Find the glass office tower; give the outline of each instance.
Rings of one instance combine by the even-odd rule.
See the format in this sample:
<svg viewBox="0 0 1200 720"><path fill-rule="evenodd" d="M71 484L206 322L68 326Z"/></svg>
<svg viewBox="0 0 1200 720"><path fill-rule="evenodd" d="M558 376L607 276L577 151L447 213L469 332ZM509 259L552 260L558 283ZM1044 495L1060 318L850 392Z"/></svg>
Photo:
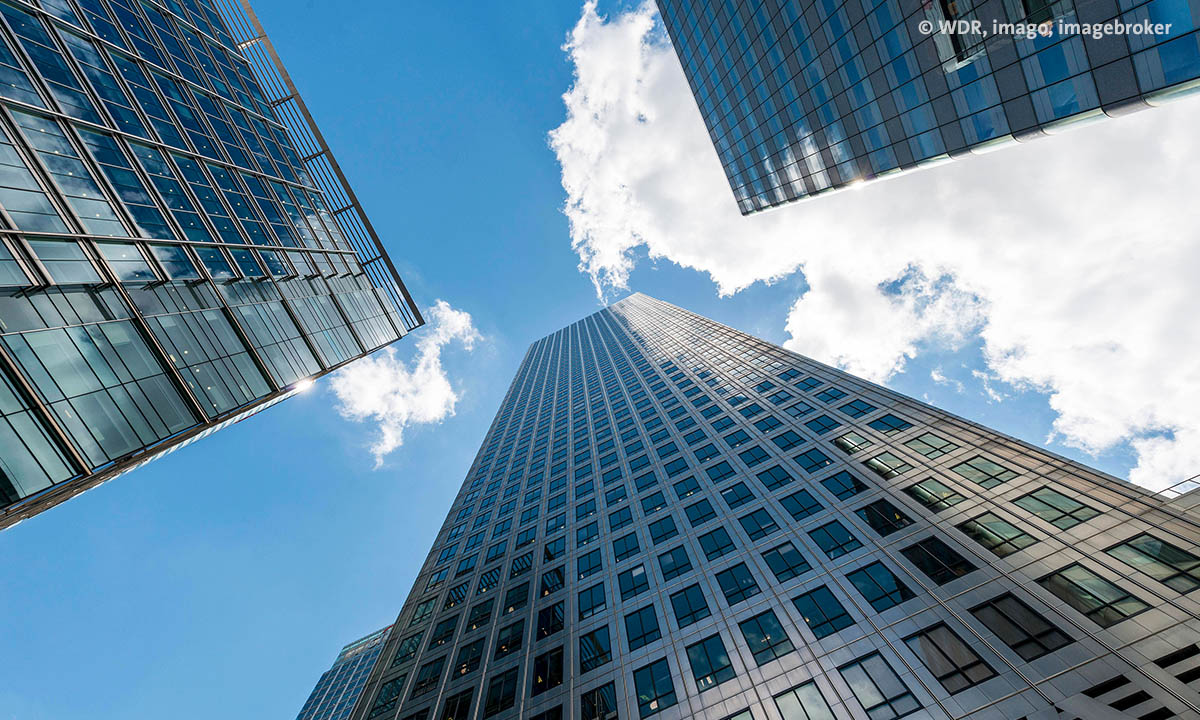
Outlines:
<svg viewBox="0 0 1200 720"><path fill-rule="evenodd" d="M388 626L343 647L330 669L322 675L297 717L297 720L347 720L380 654L391 626Z"/></svg>
<svg viewBox="0 0 1200 720"><path fill-rule="evenodd" d="M1200 627L1194 590L1200 586L1200 520L1126 483L649 297L635 295L532 344L420 572L354 715L355 720L604 719L814 720L899 718L1195 718L1200 704Z"/></svg>
<svg viewBox="0 0 1200 720"><path fill-rule="evenodd" d="M315 378L396 340L423 321L252 10L231 0L0 0L0 529L277 402Z"/></svg>
<svg viewBox="0 0 1200 720"><path fill-rule="evenodd" d="M747 214L882 176L957 157L1007 141L1032 139L1070 123L1130 112L1195 90L1200 81L1200 0L894 0L656 0L742 214ZM1065 26L1116 22L1170 25L1169 32L1088 37ZM922 33L923 23L964 22L962 34ZM1051 34L1016 36L999 24L1035 27L1048 22Z"/></svg>

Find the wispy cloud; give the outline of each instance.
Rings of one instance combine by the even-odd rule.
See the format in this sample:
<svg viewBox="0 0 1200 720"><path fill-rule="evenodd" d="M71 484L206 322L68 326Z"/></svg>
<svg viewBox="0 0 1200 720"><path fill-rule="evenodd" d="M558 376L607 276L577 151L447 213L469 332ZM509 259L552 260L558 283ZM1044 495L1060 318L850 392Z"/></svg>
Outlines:
<svg viewBox="0 0 1200 720"><path fill-rule="evenodd" d="M410 367L401 359L393 347L351 364L332 377L331 388L337 398L337 410L345 418L360 422L371 422L377 426L376 436L370 447L377 468L382 465L386 456L403 444L405 430L415 425L437 423L454 414L459 397L442 364L442 352L455 342L470 352L482 338L474 326L470 314L453 308L445 301L439 300L426 311L427 326L416 331L416 355Z"/></svg>
<svg viewBox="0 0 1200 720"><path fill-rule="evenodd" d="M1093 454L1129 442L1139 457L1130 479L1155 488L1195 473L1200 462L1200 369L1200 323L1190 322L1198 297L1194 279L1200 268L1200 233L1194 221L1194 169L1200 157L1200 136L1194 130L1195 101L1104 122L1054 138L948 164L748 218L740 216L677 59L657 24L652 2L606 18L589 1L564 48L575 68L575 83L564 96L568 117L549 137L560 162L573 244L600 297L625 287L638 250L708 274L723 295L801 271L810 289L795 301L785 322L791 348L875 380L886 381L926 348L953 349L969 341L980 343L992 393L997 383L1045 392L1056 415L1052 430L1061 441Z"/></svg>

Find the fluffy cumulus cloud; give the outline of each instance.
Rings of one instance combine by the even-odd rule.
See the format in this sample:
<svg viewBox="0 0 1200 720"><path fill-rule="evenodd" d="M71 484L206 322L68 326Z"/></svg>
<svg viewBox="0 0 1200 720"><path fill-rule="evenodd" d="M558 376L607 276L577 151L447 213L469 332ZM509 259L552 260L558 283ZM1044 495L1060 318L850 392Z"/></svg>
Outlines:
<svg viewBox="0 0 1200 720"><path fill-rule="evenodd" d="M1200 325L1193 314L1200 300L1200 229L1195 221L1195 166L1200 157L1200 134L1195 133L1196 100L1092 125L1056 137L915 172L749 217L740 215L675 55L649 2L606 18L588 1L564 48L575 67L575 81L564 97L568 117L549 137L560 162L574 247L602 298L624 287L639 251L708 274L723 295L802 271L809 289L795 301L786 320L789 348L877 381L887 381L923 349L952 349L970 340L983 348L985 380L1046 393L1056 414L1051 437L1094 454L1129 442L1139 459L1130 480L1157 488L1200 472Z"/></svg>
<svg viewBox="0 0 1200 720"><path fill-rule="evenodd" d="M378 468L386 456L402 444L405 431L413 425L436 423L454 414L459 397L442 364L442 352L454 343L469 351L481 338L467 312L455 309L441 299L426 312L427 326L417 331L416 356L410 365L405 363L391 346L382 352L350 364L332 377L331 388L337 399L337 410L346 419L377 424L378 430L370 448Z"/></svg>

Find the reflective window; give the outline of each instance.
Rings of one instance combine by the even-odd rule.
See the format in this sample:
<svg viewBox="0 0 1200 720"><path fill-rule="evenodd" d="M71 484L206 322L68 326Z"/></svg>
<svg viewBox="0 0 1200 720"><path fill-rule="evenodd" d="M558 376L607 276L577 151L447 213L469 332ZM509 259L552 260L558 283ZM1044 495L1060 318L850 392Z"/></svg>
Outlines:
<svg viewBox="0 0 1200 720"><path fill-rule="evenodd" d="M891 720L902 717L915 711L921 707L919 703L888 663L877 653L873 653L837 669L850 688L855 697L872 720Z"/></svg>
<svg viewBox="0 0 1200 720"><path fill-rule="evenodd" d="M1200 587L1200 558L1193 554L1147 533L1143 533L1105 550L1108 554L1152 577L1179 592L1186 593Z"/></svg>
<svg viewBox="0 0 1200 720"><path fill-rule="evenodd" d="M1004 594L972 609L972 614L1024 660L1030 661L1071 643L1071 639L1025 603L1010 594Z"/></svg>
<svg viewBox="0 0 1200 720"><path fill-rule="evenodd" d="M1080 564L1075 563L1038 580L1040 585L1102 627L1107 627L1147 610L1150 606L1133 595Z"/></svg>

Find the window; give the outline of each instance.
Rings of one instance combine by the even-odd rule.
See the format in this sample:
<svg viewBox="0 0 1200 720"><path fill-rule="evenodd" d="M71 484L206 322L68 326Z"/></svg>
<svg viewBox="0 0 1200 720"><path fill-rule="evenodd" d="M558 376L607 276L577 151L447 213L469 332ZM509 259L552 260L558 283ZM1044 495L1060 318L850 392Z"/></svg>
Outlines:
<svg viewBox="0 0 1200 720"><path fill-rule="evenodd" d="M638 705L639 717L643 718L648 717L676 704L677 700L671 677L668 661L664 658L636 670L634 674L634 682Z"/></svg>
<svg viewBox="0 0 1200 720"><path fill-rule="evenodd" d="M855 512L868 526L882 537L908 526L914 523L911 519L889 502L881 499L859 508Z"/></svg>
<svg viewBox="0 0 1200 720"><path fill-rule="evenodd" d="M1149 605L1080 564L1075 563L1038 580L1040 585L1100 626L1106 628L1149 609Z"/></svg>
<svg viewBox="0 0 1200 720"><path fill-rule="evenodd" d="M745 451L739 453L739 457L745 464L749 468L753 467L769 459L769 455L760 447L756 445Z"/></svg>
<svg viewBox="0 0 1200 720"><path fill-rule="evenodd" d="M827 415L821 415L806 422L805 425L818 435L823 435L838 427L840 424L837 420Z"/></svg>
<svg viewBox="0 0 1200 720"><path fill-rule="evenodd" d="M952 467L951 470L959 475L980 485L985 488L992 488L1018 476L1017 472L1008 469L996 463L981 456L976 456L971 459Z"/></svg>
<svg viewBox="0 0 1200 720"><path fill-rule="evenodd" d="M712 531L701 536L698 539L702 549L705 553L707 559L711 561L723 556L733 550L736 546L729 534L722 525Z"/></svg>
<svg viewBox="0 0 1200 720"><path fill-rule="evenodd" d="M618 583L622 601L635 597L648 589L648 580L644 565L639 565L618 575Z"/></svg>
<svg viewBox="0 0 1200 720"><path fill-rule="evenodd" d="M1181 593L1186 593L1200 587L1200 558L1182 549L1146 533L1143 533L1107 549L1108 554Z"/></svg>
<svg viewBox="0 0 1200 720"><path fill-rule="evenodd" d="M394 711L398 703L408 676L405 674L387 681L381 685L367 718L374 718Z"/></svg>
<svg viewBox="0 0 1200 720"><path fill-rule="evenodd" d="M722 498L731 509L735 509L753 500L754 496L747 485L743 482L739 482L721 491Z"/></svg>
<svg viewBox="0 0 1200 720"><path fill-rule="evenodd" d="M516 538L515 544L515 548L520 548L530 544L536 539L536 527L529 527L519 532Z"/></svg>
<svg viewBox="0 0 1200 720"><path fill-rule="evenodd" d="M581 720L618 720L615 685L612 681L605 685L583 693L581 697Z"/></svg>
<svg viewBox="0 0 1200 720"><path fill-rule="evenodd" d="M773 611L769 610L739 623L739 627L746 642L753 655L757 665L762 665L793 651L794 647Z"/></svg>
<svg viewBox="0 0 1200 720"><path fill-rule="evenodd" d="M702 499L685 508L685 512L691 526L695 527L704 523L716 517L716 513L710 502L706 499Z"/></svg>
<svg viewBox="0 0 1200 720"><path fill-rule="evenodd" d="M697 687L701 691L708 689L733 678L736 674L720 635L716 634L706 638L686 648L687 655Z"/></svg>
<svg viewBox="0 0 1200 720"><path fill-rule="evenodd" d="M777 465L765 471L758 473L757 476L760 481L768 491L773 491L793 481L792 477L785 469Z"/></svg>
<svg viewBox="0 0 1200 720"><path fill-rule="evenodd" d="M930 478L904 489L905 493L922 505L936 513L949 508L965 500L964 496L951 489L939 480Z"/></svg>
<svg viewBox="0 0 1200 720"><path fill-rule="evenodd" d="M551 562L560 559L565 555L566 547L566 537L560 537L544 545L543 562Z"/></svg>
<svg viewBox="0 0 1200 720"><path fill-rule="evenodd" d="M598 525L595 521L577 529L576 534L576 547L581 547L588 544L597 538L599 534Z"/></svg>
<svg viewBox="0 0 1200 720"><path fill-rule="evenodd" d="M784 412L793 418L799 419L813 412L814 408L806 403L802 402L798 402L784 409Z"/></svg>
<svg viewBox="0 0 1200 720"><path fill-rule="evenodd" d="M628 641L628 650L633 651L661 638L661 633L653 605L649 605L624 616Z"/></svg>
<svg viewBox="0 0 1200 720"><path fill-rule="evenodd" d="M760 593L760 589L748 567L745 563L740 563L716 574L717 581L730 607Z"/></svg>
<svg viewBox="0 0 1200 720"><path fill-rule="evenodd" d="M524 620L520 620L512 624L501 628L497 634L495 645L495 651L494 655L495 659L499 659L519 650L522 646L524 627Z"/></svg>
<svg viewBox="0 0 1200 720"><path fill-rule="evenodd" d="M417 674L411 694L414 698L427 693L436 688L440 680L445 657L442 657L423 664Z"/></svg>
<svg viewBox="0 0 1200 720"><path fill-rule="evenodd" d="M579 557L577 561L578 579L581 580L588 578L601 570L602 566L601 551L597 549Z"/></svg>
<svg viewBox="0 0 1200 720"><path fill-rule="evenodd" d="M779 529L778 526L765 508L760 508L747 515L739 518L739 522L752 541L756 541L773 533Z"/></svg>
<svg viewBox="0 0 1200 720"><path fill-rule="evenodd" d="M957 449L957 445L934 434L928 432L905 442L905 446L930 460L938 458Z"/></svg>
<svg viewBox="0 0 1200 720"><path fill-rule="evenodd" d="M700 486L694 477L689 477L673 484L673 488L678 498L681 500L685 499L700 490Z"/></svg>
<svg viewBox="0 0 1200 720"><path fill-rule="evenodd" d="M946 625L942 623L905 638L905 642L910 649L924 664L949 693L953 694L974 686L996 676L995 671L956 634Z"/></svg>
<svg viewBox="0 0 1200 720"><path fill-rule="evenodd" d="M562 647L558 647L535 657L533 662L531 696L535 697L561 685L563 681L563 661L564 653Z"/></svg>
<svg viewBox="0 0 1200 720"><path fill-rule="evenodd" d="M539 592L541 597L545 597L563 588L565 579L564 576L564 568L561 566L552 569L542 574Z"/></svg>
<svg viewBox="0 0 1200 720"><path fill-rule="evenodd" d="M435 625L430 637L430 647L436 647L444 644L453 637L457 626L457 621L458 615L453 616L444 620Z"/></svg>
<svg viewBox="0 0 1200 720"><path fill-rule="evenodd" d="M862 543L856 538L838 521L834 520L807 533L813 540L830 559L834 559L862 547Z"/></svg>
<svg viewBox="0 0 1200 720"><path fill-rule="evenodd" d="M818 449L814 448L794 457L795 462L804 470L809 473L815 473L828 465L832 464L832 460Z"/></svg>
<svg viewBox="0 0 1200 720"><path fill-rule="evenodd" d="M775 697L775 702L783 720L834 720L835 716L814 681L809 681ZM731 718L728 720L742 720L739 718ZM748 714L746 720L753 720Z"/></svg>
<svg viewBox="0 0 1200 720"><path fill-rule="evenodd" d="M489 623L494 602L494 598L484 601L472 607L468 616L466 630L475 630L484 625Z"/></svg>
<svg viewBox="0 0 1200 720"><path fill-rule="evenodd" d="M682 545L658 556L658 558L664 581L668 581L691 570L693 567L685 549Z"/></svg>
<svg viewBox="0 0 1200 720"><path fill-rule="evenodd" d="M717 483L735 474L732 467L727 461L722 461L705 470L712 482Z"/></svg>
<svg viewBox="0 0 1200 720"><path fill-rule="evenodd" d="M627 526L633 522L633 516L630 507L625 507L609 514L608 518L611 531L617 531Z"/></svg>
<svg viewBox="0 0 1200 720"><path fill-rule="evenodd" d="M441 716L444 720L464 720L469 717L473 692L473 688L447 698Z"/></svg>
<svg viewBox="0 0 1200 720"><path fill-rule="evenodd" d="M1011 594L1004 594L970 610L973 615L1025 661L1030 661L1071 643L1071 639L1026 604Z"/></svg>
<svg viewBox="0 0 1200 720"><path fill-rule="evenodd" d="M486 693L483 714L485 718L495 715L514 706L518 682L518 669L514 668L492 678L490 682Z"/></svg>
<svg viewBox="0 0 1200 720"><path fill-rule="evenodd" d="M912 466L890 452L884 452L879 455L869 459L865 462L866 466L884 479L889 479L898 476L911 469Z"/></svg>
<svg viewBox="0 0 1200 720"><path fill-rule="evenodd" d="M782 451L786 451L803 443L804 438L792 430L788 430L771 439Z"/></svg>
<svg viewBox="0 0 1200 720"><path fill-rule="evenodd" d="M508 614L524 607L528 603L529 587L529 583L525 582L515 587L510 588L505 594L504 603L504 614Z"/></svg>
<svg viewBox="0 0 1200 720"><path fill-rule="evenodd" d="M886 414L868 423L869 427L885 435L890 436L913 427L912 423L890 414Z"/></svg>
<svg viewBox="0 0 1200 720"><path fill-rule="evenodd" d="M867 486L847 471L841 471L831 476L820 481L832 494L840 500L845 500L867 489Z"/></svg>
<svg viewBox="0 0 1200 720"><path fill-rule="evenodd" d="M938 585L943 585L976 569L975 566L937 537L930 537L900 551L908 560Z"/></svg>
<svg viewBox="0 0 1200 720"><path fill-rule="evenodd" d="M841 406L839 410L852 418L858 418L871 412L877 408L861 399L855 399Z"/></svg>
<svg viewBox="0 0 1200 720"><path fill-rule="evenodd" d="M562 630L564 626L565 617L564 602L561 601L543 608L538 613L536 639L540 641L553 635Z"/></svg>
<svg viewBox="0 0 1200 720"><path fill-rule="evenodd" d="M635 533L630 533L613 541L614 556L618 563L636 554L640 551L640 546L637 537Z"/></svg>
<svg viewBox="0 0 1200 720"><path fill-rule="evenodd" d="M585 673L602 666L611 661L611 647L609 629L607 625L580 636L579 642L580 654L580 672Z"/></svg>
<svg viewBox="0 0 1200 720"><path fill-rule="evenodd" d="M875 562L850 573L846 576L876 612L882 612L916 596L913 592L880 562Z"/></svg>
<svg viewBox="0 0 1200 720"><path fill-rule="evenodd" d="M600 583L582 591L578 595L578 611L579 619L583 620L590 617L606 608L606 596L604 584Z"/></svg>
<svg viewBox="0 0 1200 720"><path fill-rule="evenodd" d="M796 521L801 520L818 512L824 508L807 490L799 490L799 491L781 499L780 504Z"/></svg>
<svg viewBox="0 0 1200 720"><path fill-rule="evenodd" d="M793 603L814 635L819 639L827 636L854 624L854 620L847 612L842 604L826 586L821 586L792 599Z"/></svg>
<svg viewBox="0 0 1200 720"><path fill-rule="evenodd" d="M432 598L418 603L410 622L410 626L418 624L428 618L433 612L436 598Z"/></svg>
<svg viewBox="0 0 1200 720"><path fill-rule="evenodd" d="M770 432L782 425L782 421L772 415L767 415L754 423L754 426L761 432L765 434Z"/></svg>
<svg viewBox="0 0 1200 720"><path fill-rule="evenodd" d="M784 582L811 570L811 566L790 541L788 541L763 553L763 558L779 582Z"/></svg>
<svg viewBox="0 0 1200 720"><path fill-rule="evenodd" d="M484 638L480 638L461 647L458 654L457 660L452 671L454 675L460 677L468 674L479 668L481 664L485 640Z"/></svg>
<svg viewBox="0 0 1200 720"><path fill-rule="evenodd" d="M421 643L422 633L419 632L403 639L399 645L392 661L391 667L396 667L416 657L416 655Z"/></svg>
<svg viewBox="0 0 1200 720"><path fill-rule="evenodd" d="M1015 504L1062 530L1069 529L1101 514L1100 512L1048 487L1043 487L1015 500Z"/></svg>
<svg viewBox="0 0 1200 720"><path fill-rule="evenodd" d="M667 503L664 495L661 491L657 491L641 500L641 504L643 515L648 516L667 506Z"/></svg>
<svg viewBox="0 0 1200 720"><path fill-rule="evenodd" d="M651 535L652 542L657 545L676 536L678 532L677 528L672 516L668 515L654 522L650 523L648 527Z"/></svg>
<svg viewBox="0 0 1200 720"><path fill-rule="evenodd" d="M745 430L740 429L724 437L724 439L730 448L736 448L750 441L751 437Z"/></svg>
<svg viewBox="0 0 1200 720"><path fill-rule="evenodd" d="M893 720L914 712L921 707L913 695L879 653L873 653L839 668L839 672L871 720Z"/></svg>
<svg viewBox="0 0 1200 720"><path fill-rule="evenodd" d="M958 528L965 534L1000 557L1004 557L1036 543L1036 539L993 513L989 512L960 524Z"/></svg>
<svg viewBox="0 0 1200 720"><path fill-rule="evenodd" d="M681 629L709 616L711 612L699 584L695 584L671 595L670 599L678 624Z"/></svg>
<svg viewBox="0 0 1200 720"><path fill-rule="evenodd" d="M833 444L848 455L852 455L865 449L874 444L871 440L854 431L850 431L834 439Z"/></svg>

